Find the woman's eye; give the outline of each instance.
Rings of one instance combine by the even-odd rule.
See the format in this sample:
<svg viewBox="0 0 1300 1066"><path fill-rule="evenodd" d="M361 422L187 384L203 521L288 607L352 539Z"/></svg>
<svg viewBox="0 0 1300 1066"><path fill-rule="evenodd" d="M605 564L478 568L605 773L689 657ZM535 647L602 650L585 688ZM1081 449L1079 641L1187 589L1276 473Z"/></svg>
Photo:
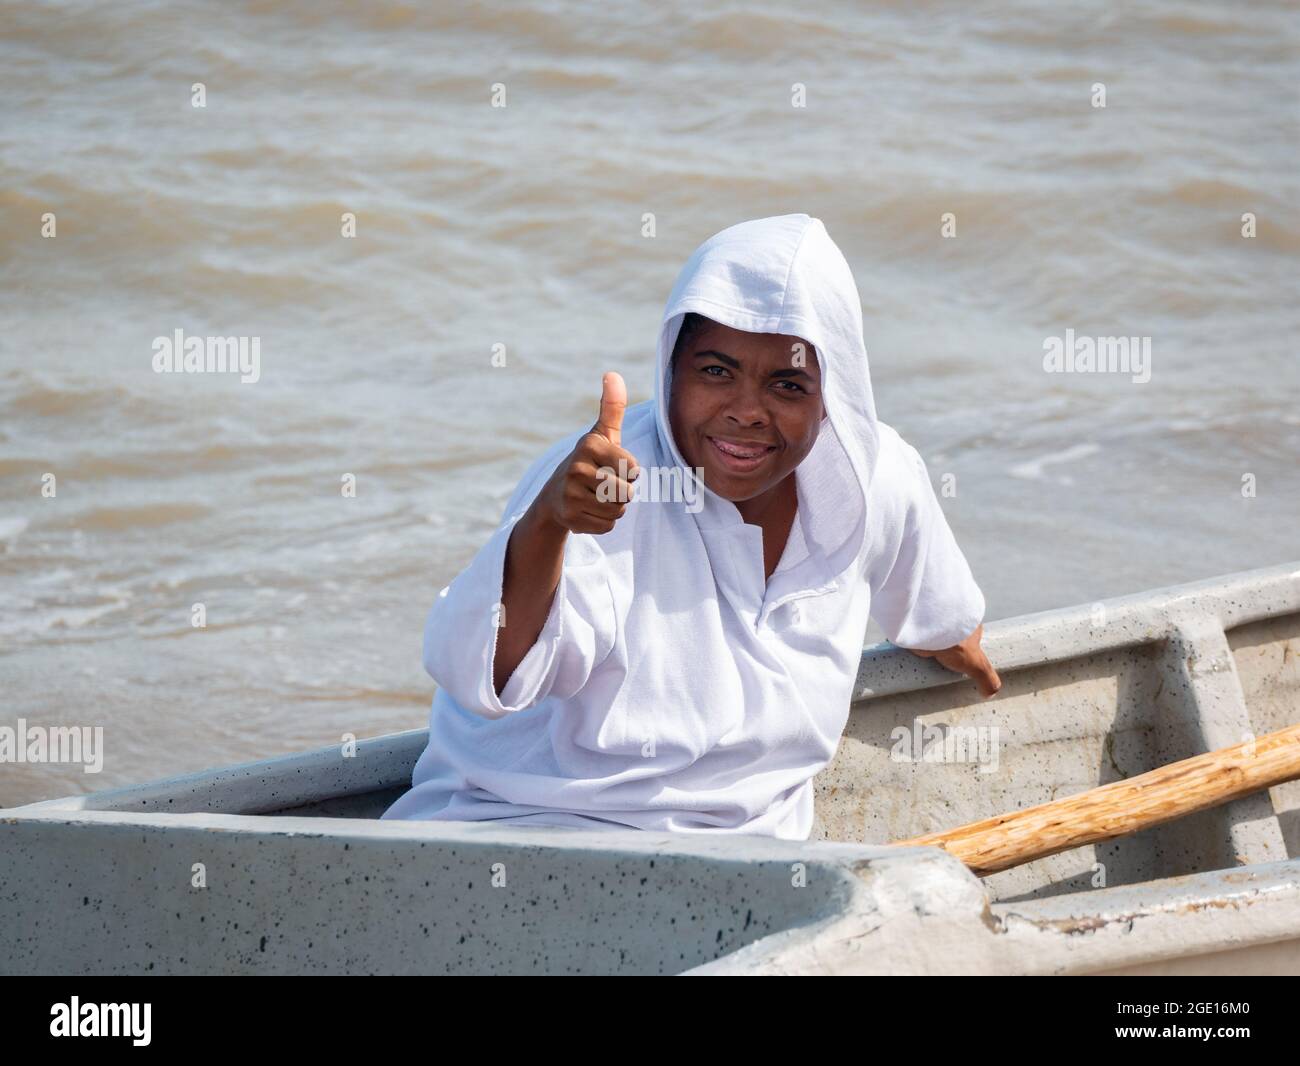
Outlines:
<svg viewBox="0 0 1300 1066"><path fill-rule="evenodd" d="M726 374L726 368L715 364L703 368L704 373L708 374L711 376L720 376ZM712 374L712 371L718 371L718 374Z"/></svg>
<svg viewBox="0 0 1300 1066"><path fill-rule="evenodd" d="M787 386L791 387L782 391L796 391L802 393L807 391L803 387L796 382L784 379L777 382L776 384L780 386Z"/></svg>

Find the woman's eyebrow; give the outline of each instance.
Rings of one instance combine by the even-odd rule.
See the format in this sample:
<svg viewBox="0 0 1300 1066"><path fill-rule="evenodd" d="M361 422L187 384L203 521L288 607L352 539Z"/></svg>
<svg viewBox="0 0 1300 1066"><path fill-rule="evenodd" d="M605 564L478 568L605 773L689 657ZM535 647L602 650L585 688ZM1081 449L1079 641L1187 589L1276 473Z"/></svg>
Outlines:
<svg viewBox="0 0 1300 1066"><path fill-rule="evenodd" d="M692 358L704 358L708 357L715 358L735 369L739 369L741 363L736 359L716 350L708 349L694 352Z"/></svg>
<svg viewBox="0 0 1300 1066"><path fill-rule="evenodd" d="M806 379L810 381L814 380L810 374L805 370L798 368L784 368L773 371L771 377L777 377L786 378L798 376Z"/></svg>

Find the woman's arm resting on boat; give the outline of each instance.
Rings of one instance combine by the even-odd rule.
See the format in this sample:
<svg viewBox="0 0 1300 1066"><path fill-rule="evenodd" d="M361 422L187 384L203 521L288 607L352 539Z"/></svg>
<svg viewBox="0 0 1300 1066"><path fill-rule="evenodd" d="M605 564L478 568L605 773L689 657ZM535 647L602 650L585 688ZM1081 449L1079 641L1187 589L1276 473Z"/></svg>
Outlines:
<svg viewBox="0 0 1300 1066"><path fill-rule="evenodd" d="M985 600L943 514L920 453L898 437L891 438L888 476L897 480L897 493L888 499L897 507L885 525L892 531L885 570L874 575L872 613L891 642L924 657L933 657L944 666L974 679L985 697L996 692L1000 682L980 645Z"/></svg>
<svg viewBox="0 0 1300 1066"><path fill-rule="evenodd" d="M920 657L932 657L949 670L966 675L975 681L980 692L986 698L995 694L1001 688L1001 680L981 646L983 627L981 623L971 635L952 647L937 651L917 649L908 649Z"/></svg>
<svg viewBox="0 0 1300 1066"><path fill-rule="evenodd" d="M570 532L601 534L609 531L624 513L638 472L635 459L621 447L621 426L627 402L626 387L620 375L612 372L604 376L600 413L591 431L579 439L571 454L560 463L512 532L507 546L502 595L503 616L510 622L498 628L492 680L498 695L541 634L547 622L562 575L566 540ZM617 476L621 459L628 479Z"/></svg>

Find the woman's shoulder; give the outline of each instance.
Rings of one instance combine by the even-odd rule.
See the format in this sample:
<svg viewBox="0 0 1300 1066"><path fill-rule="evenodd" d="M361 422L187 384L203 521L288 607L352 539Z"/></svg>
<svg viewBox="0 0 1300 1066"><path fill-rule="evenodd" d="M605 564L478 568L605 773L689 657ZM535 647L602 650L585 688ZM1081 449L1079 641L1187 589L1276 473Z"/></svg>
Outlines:
<svg viewBox="0 0 1300 1066"><path fill-rule="evenodd" d="M915 500L924 479L928 477L925 464L919 452L892 427L884 423L878 423L878 449L871 484L872 501L879 507L906 507Z"/></svg>

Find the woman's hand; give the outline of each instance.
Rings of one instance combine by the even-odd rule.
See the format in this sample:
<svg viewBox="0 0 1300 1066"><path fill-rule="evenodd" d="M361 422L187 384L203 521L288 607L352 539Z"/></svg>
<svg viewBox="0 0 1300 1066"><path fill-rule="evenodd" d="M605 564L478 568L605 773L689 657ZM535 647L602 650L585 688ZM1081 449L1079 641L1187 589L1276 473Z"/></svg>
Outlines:
<svg viewBox="0 0 1300 1066"><path fill-rule="evenodd" d="M599 534L608 533L623 515L632 496L633 482L639 474L636 458L621 447L621 425L627 402L626 386L619 374L611 372L604 375L600 412L593 429L579 439L571 453L555 470L531 508L542 523L569 532Z"/></svg>
<svg viewBox="0 0 1300 1066"><path fill-rule="evenodd" d="M980 645L983 629L982 623L975 631L957 645L938 651L910 649L915 655L927 658L932 657L949 670L966 675L975 681L982 696L991 698L1001 687L1001 680Z"/></svg>

